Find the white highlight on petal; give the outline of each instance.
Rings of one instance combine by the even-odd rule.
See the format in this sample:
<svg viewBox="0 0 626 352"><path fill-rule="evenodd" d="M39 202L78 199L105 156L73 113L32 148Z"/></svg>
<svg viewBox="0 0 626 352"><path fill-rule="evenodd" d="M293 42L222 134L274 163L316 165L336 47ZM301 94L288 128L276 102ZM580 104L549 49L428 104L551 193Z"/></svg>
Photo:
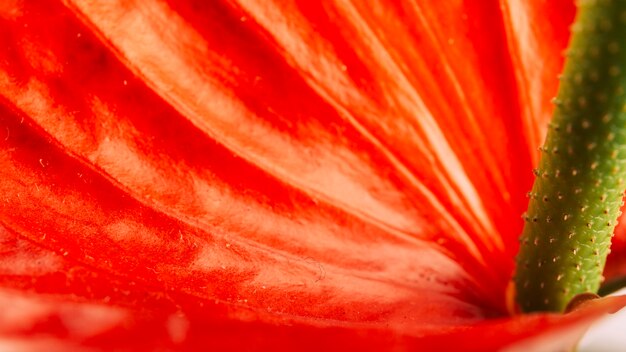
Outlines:
<svg viewBox="0 0 626 352"><path fill-rule="evenodd" d="M622 309L617 313L610 315L595 323L587 332L581 340L576 350L580 352L594 352L598 351L609 352L623 352L626 345L626 334L624 334L624 328L626 325L626 309ZM611 294L613 296L626 295L626 288Z"/></svg>

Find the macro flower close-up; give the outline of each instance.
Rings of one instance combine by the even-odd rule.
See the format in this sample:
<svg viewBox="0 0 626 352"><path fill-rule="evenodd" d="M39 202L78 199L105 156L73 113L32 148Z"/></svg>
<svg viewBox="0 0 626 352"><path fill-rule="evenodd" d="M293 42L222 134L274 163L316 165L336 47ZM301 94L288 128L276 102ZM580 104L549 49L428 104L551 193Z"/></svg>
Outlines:
<svg viewBox="0 0 626 352"><path fill-rule="evenodd" d="M626 274L626 230L618 225L602 276L604 260L624 189L612 145L625 136L585 116L579 129L569 104L572 95L577 111L619 122L624 65L617 20L600 17L597 43L608 43L597 50L584 29L574 48L592 48L570 65L571 85L559 91L577 6L571 0L389 1L324 0L0 0L0 351L209 350L557 351L572 348L591 324L626 305L626 296L594 298L563 314L563 306L579 292L594 292L619 282ZM558 176L569 161L544 161L541 153L568 157L558 133L568 133L569 156L591 165ZM599 56L607 75L586 64ZM592 23L600 10L590 8L583 24ZM575 182L571 195L557 179ZM566 244L584 235L581 246ZM593 87L581 93L571 86Z"/></svg>

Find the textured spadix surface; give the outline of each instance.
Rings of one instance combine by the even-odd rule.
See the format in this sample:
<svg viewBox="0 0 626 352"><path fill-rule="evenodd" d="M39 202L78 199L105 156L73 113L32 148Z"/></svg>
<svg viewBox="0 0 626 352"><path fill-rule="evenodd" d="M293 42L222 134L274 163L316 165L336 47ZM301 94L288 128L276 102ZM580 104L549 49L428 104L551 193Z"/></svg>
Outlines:
<svg viewBox="0 0 626 352"><path fill-rule="evenodd" d="M416 1L382 2L236 1L5 1L0 4L0 218L2 233L0 304L12 313L0 321L4 343L36 349L71 348L286 348L432 349L461 344L470 351L511 346L568 345L596 315L622 304L622 299L605 300L577 314L507 317L505 290L510 281L532 165L551 110L549 99L554 93L573 8L569 2L444 2Z"/></svg>
<svg viewBox="0 0 626 352"><path fill-rule="evenodd" d="M555 100L556 110L545 145L541 149L544 153L539 166L535 171L536 180L531 192L529 210L524 216L525 224L516 277L517 296L522 307L526 311L541 310L562 311L574 295L589 292L597 292L602 279L602 273L621 206L626 182L626 127L626 50L626 1L581 1L573 29L573 37L567 52L567 57L558 96Z"/></svg>

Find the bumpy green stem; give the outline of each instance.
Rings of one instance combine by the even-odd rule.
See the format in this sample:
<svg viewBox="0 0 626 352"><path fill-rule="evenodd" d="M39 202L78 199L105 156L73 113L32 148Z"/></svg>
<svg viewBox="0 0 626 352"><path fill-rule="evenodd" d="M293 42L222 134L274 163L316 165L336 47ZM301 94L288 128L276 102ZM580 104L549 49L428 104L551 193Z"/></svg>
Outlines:
<svg viewBox="0 0 626 352"><path fill-rule="evenodd" d="M618 218L626 181L626 0L579 1L578 15L572 30L573 34L558 95L555 101L555 114L545 143L539 168L535 170L536 179L531 192L528 211L524 214L525 224L522 236L515 278L517 300L523 311L562 311L575 295L586 292L597 292L602 279L602 272L609 250L611 237Z"/></svg>

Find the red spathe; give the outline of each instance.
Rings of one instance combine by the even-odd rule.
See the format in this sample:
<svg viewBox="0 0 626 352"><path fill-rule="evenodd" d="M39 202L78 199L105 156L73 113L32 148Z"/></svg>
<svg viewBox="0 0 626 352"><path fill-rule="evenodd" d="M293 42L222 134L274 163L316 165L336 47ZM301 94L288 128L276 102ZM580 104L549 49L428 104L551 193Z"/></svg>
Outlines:
<svg viewBox="0 0 626 352"><path fill-rule="evenodd" d="M290 1L119 1L9 1L0 5L0 141L0 308L10 313L0 318L0 335L10 347L48 350L78 348L202 349L212 347L235 349L428 349L461 346L469 350L570 346L595 317L626 303L624 298L604 299L574 314L507 317L505 292L510 279L532 167L551 111L549 101L555 91L574 6L566 1L450 2L411 1L380 4Z"/></svg>

